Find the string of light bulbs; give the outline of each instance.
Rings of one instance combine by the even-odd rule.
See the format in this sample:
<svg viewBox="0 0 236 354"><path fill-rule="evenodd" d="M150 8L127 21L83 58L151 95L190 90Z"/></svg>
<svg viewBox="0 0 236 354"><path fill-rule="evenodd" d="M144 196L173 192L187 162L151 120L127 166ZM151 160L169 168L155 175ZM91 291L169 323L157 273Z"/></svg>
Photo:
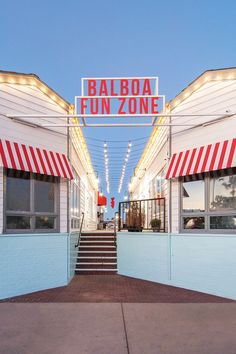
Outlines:
<svg viewBox="0 0 236 354"><path fill-rule="evenodd" d="M126 170L127 164L128 163L131 151L131 148L132 144L129 140L127 151L125 156L124 163L122 167L122 170L119 182L118 191L118 193L120 193L123 185L123 182Z"/></svg>
<svg viewBox="0 0 236 354"><path fill-rule="evenodd" d="M104 157L105 171L106 187L107 193L110 193L110 189L109 172L109 167L108 150L108 146L106 142L104 142Z"/></svg>

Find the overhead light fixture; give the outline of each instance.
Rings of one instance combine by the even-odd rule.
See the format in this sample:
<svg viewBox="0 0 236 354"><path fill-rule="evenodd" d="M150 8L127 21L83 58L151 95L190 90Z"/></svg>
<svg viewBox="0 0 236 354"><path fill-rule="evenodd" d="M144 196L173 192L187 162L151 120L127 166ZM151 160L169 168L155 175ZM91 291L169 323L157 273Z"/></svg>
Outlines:
<svg viewBox="0 0 236 354"><path fill-rule="evenodd" d="M110 193L110 188L109 173L109 169L108 162L109 164L108 153L108 148L107 148L108 146L106 142L104 142L104 162L105 168L106 184L106 189L107 193Z"/></svg>
<svg viewBox="0 0 236 354"><path fill-rule="evenodd" d="M124 160L124 165L123 163L122 171L119 181L118 189L118 193L120 193L122 189L123 183L124 180L126 167L130 156L132 143L129 141L127 149Z"/></svg>

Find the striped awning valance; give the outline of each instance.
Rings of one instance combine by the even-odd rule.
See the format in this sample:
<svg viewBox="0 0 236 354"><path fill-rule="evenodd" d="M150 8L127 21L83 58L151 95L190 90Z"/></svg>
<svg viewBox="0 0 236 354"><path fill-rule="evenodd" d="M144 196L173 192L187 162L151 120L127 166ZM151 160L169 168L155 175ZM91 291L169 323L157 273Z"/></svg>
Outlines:
<svg viewBox="0 0 236 354"><path fill-rule="evenodd" d="M234 167L236 167L236 138L215 143L188 150L173 154L170 161L166 176L166 179L179 177L186 176L206 172L219 170Z"/></svg>
<svg viewBox="0 0 236 354"><path fill-rule="evenodd" d="M41 174L61 177L69 179L73 179L73 174L68 160L65 154L50 151L41 148L29 146L15 142L13 142L6 140L0 139L0 166L13 169L37 173Z"/></svg>

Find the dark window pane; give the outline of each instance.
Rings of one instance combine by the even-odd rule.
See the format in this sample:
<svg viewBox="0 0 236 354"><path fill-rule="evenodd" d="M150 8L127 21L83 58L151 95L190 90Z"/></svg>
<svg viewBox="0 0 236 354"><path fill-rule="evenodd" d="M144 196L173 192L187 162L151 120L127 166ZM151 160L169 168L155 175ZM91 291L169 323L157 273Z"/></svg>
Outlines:
<svg viewBox="0 0 236 354"><path fill-rule="evenodd" d="M210 219L210 228L213 229L236 229L236 215L232 216L211 216Z"/></svg>
<svg viewBox="0 0 236 354"><path fill-rule="evenodd" d="M26 216L7 216L7 223L6 228L9 229L30 229L30 217Z"/></svg>
<svg viewBox="0 0 236 354"><path fill-rule="evenodd" d="M198 181L185 182L183 183L182 188L183 211L186 212L194 212L203 211L205 210L204 193L204 180L196 180Z"/></svg>
<svg viewBox="0 0 236 354"><path fill-rule="evenodd" d="M54 217L42 216L38 217L36 217L36 224L35 228L38 229L54 229L55 219Z"/></svg>
<svg viewBox="0 0 236 354"><path fill-rule="evenodd" d="M185 217L183 218L184 224L184 229L204 229L205 227L205 221L204 217Z"/></svg>
<svg viewBox="0 0 236 354"><path fill-rule="evenodd" d="M80 227L80 220L78 219L72 219L71 222L71 226L74 230L76 227L76 229Z"/></svg>
<svg viewBox="0 0 236 354"><path fill-rule="evenodd" d="M35 211L38 212L54 212L54 202L55 198L54 193L54 185L55 185L52 181L44 180L43 179L43 175L41 181L40 178L41 177L37 177L35 181Z"/></svg>
<svg viewBox="0 0 236 354"><path fill-rule="evenodd" d="M30 209L30 173L21 171L11 170L7 170L7 174L6 197L6 207L8 211L29 211Z"/></svg>
<svg viewBox="0 0 236 354"><path fill-rule="evenodd" d="M220 176L213 178L211 178L210 183L210 209L213 210L223 210L236 209L236 175L233 175L229 176Z"/></svg>

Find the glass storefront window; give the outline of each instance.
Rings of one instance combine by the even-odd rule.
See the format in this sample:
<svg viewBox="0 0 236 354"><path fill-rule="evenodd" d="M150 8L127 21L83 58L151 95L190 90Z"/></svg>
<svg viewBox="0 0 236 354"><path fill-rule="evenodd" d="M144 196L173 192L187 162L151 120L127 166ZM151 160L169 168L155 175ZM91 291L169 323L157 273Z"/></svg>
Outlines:
<svg viewBox="0 0 236 354"><path fill-rule="evenodd" d="M233 216L210 216L210 229L230 229L228 230L236 229L236 215L231 215Z"/></svg>
<svg viewBox="0 0 236 354"><path fill-rule="evenodd" d="M30 217L24 216L7 216L6 221L6 225L7 229L30 229Z"/></svg>
<svg viewBox="0 0 236 354"><path fill-rule="evenodd" d="M59 179L55 177L8 169L6 171L6 189L5 193L6 197L5 224L5 232L17 232L25 230L25 232L40 232L40 230L47 230L49 231L56 230L58 215L56 209L57 209L58 191L57 186Z"/></svg>
<svg viewBox="0 0 236 354"><path fill-rule="evenodd" d="M38 212L54 212L55 199L54 192L54 185L55 185L52 180L53 179L44 180L37 177L35 180L35 211Z"/></svg>
<svg viewBox="0 0 236 354"><path fill-rule="evenodd" d="M204 180L200 180L196 181L184 182L182 185L182 193L183 211L186 212L203 212L205 209L205 195Z"/></svg>
<svg viewBox="0 0 236 354"><path fill-rule="evenodd" d="M36 220L36 229L54 229L54 224L55 218L53 217L46 216L42 216L38 217L37 215Z"/></svg>
<svg viewBox="0 0 236 354"><path fill-rule="evenodd" d="M205 230L205 232L216 231L228 231L236 229L236 169L215 171L202 175L198 175L186 177L182 183L182 208L181 212L182 228L184 230Z"/></svg>
<svg viewBox="0 0 236 354"><path fill-rule="evenodd" d="M12 170L8 170L7 173L7 187L6 185L7 191L6 206L7 210L22 211L30 211L30 173L21 171Z"/></svg>
<svg viewBox="0 0 236 354"><path fill-rule="evenodd" d="M210 181L210 210L225 210L236 209L236 175L230 175L232 176L227 176L211 178Z"/></svg>
<svg viewBox="0 0 236 354"><path fill-rule="evenodd" d="M205 218L203 217L184 217L183 219L184 225L184 229L204 229L205 227Z"/></svg>

